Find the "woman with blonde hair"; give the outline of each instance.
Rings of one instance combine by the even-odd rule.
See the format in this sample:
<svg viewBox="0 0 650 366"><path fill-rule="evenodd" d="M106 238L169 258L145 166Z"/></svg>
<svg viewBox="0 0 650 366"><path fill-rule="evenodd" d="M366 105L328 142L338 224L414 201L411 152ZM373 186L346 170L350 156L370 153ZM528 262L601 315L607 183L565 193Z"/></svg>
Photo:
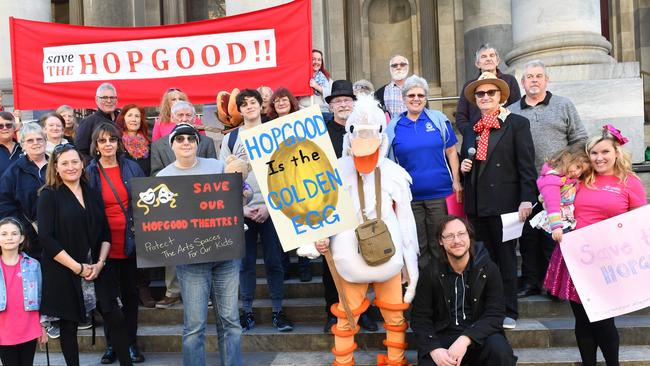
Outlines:
<svg viewBox="0 0 650 366"><path fill-rule="evenodd" d="M163 95L161 102L159 115L155 120L152 135L152 143L161 137L169 135L176 125L172 120L172 116L171 109L174 103L178 101L184 101L189 102L188 96L182 90L175 88L169 88ZM193 127L198 130L201 134L205 135L205 128L197 115L192 122Z"/></svg>
<svg viewBox="0 0 650 366"><path fill-rule="evenodd" d="M580 184L574 200L576 229L591 225L637 208L646 204L646 193L642 182L632 170L630 153L622 146L629 141L612 124L603 126L601 133L589 139L586 144L586 151L590 161L590 168L584 175L584 181ZM583 366L596 365L597 350L599 347L608 366L619 364L619 334L613 318L590 322L563 258L560 247L556 246L550 260L544 284L549 293L564 300L569 300L575 319L575 335Z"/></svg>

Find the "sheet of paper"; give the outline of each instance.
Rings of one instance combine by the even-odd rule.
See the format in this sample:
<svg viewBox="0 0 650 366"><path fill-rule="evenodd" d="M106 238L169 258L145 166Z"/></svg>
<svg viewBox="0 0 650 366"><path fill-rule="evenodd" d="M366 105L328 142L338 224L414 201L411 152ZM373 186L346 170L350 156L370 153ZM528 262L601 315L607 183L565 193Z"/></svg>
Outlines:
<svg viewBox="0 0 650 366"><path fill-rule="evenodd" d="M502 225L503 229L503 236L502 241L504 242L515 239L519 238L522 234L524 223L519 221L519 215L517 211L514 212L503 214L501 216Z"/></svg>

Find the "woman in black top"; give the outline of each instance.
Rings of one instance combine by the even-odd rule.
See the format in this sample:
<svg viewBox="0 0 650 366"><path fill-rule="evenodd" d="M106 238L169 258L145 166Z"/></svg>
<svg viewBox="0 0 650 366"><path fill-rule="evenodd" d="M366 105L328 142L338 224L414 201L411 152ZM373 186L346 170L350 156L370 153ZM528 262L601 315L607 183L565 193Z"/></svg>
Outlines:
<svg viewBox="0 0 650 366"><path fill-rule="evenodd" d="M84 173L83 164L80 154L72 144L56 145L49 160L45 185L40 192L37 213L39 228L39 240L44 249L42 260L43 286L41 308L41 314L60 319L61 335L61 348L68 366L79 366L79 353L77 339L77 329L78 323L85 320L88 312L96 307L101 313L106 323L116 335L114 345L121 365L131 365L128 349L126 326L119 305L116 281L109 271L103 271L110 247L110 233L100 194L88 187Z"/></svg>

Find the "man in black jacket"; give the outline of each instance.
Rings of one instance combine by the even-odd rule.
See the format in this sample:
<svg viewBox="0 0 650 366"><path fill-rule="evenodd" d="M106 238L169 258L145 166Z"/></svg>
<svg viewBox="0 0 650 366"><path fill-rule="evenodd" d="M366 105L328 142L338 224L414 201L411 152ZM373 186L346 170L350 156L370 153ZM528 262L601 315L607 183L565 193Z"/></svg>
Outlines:
<svg viewBox="0 0 650 366"><path fill-rule="evenodd" d="M96 112L85 118L80 122L75 139L75 144L80 152L84 155L84 160L89 161L90 155L91 136L95 128L101 124L106 122L114 124L115 121L120 111L117 107L117 93L115 87L110 83L102 83L97 89L95 99L98 108Z"/></svg>
<svg viewBox="0 0 650 366"><path fill-rule="evenodd" d="M498 268L490 259L487 251L480 242L474 242L474 235L470 224L464 219L453 216L447 216L441 220L437 231L442 255L439 260L431 261L420 276L413 302L411 327L416 335L418 351L418 365L459 366L463 364L495 366L508 366L516 364L516 358L503 332L502 323L505 316L502 281Z"/></svg>

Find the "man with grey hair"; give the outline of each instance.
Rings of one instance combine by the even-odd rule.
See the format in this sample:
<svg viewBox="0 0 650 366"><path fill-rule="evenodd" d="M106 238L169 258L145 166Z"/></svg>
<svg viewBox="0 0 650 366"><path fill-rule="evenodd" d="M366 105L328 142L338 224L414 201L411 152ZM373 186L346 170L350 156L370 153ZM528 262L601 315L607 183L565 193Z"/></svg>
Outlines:
<svg viewBox="0 0 650 366"><path fill-rule="evenodd" d="M500 58L496 48L487 43L480 46L475 53L475 65L479 71L476 77L466 82L461 91L464 91L468 84L476 80L484 72L489 72L497 76L497 78L504 80L508 84L510 91L509 97L503 106L507 106L520 99L520 89L515 77L509 74L505 74L500 71L498 67ZM457 107L456 116L456 125L463 136L465 130L473 128L474 124L481 118L481 113L478 107L466 99L463 92L461 92ZM461 152L466 153L470 147L475 147L473 141L467 141L463 140Z"/></svg>
<svg viewBox="0 0 650 366"><path fill-rule="evenodd" d="M116 119L120 112L117 108L117 93L115 87L110 83L104 82L97 89L95 99L98 108L96 112L82 120L79 125L76 135L75 144L81 153L85 155L86 161L90 154L91 137L94 129L102 123L108 122L114 124Z"/></svg>
<svg viewBox="0 0 650 366"><path fill-rule="evenodd" d="M374 95L375 89L374 90L374 85L369 81L365 79L361 79L353 83L353 91L355 96L362 95Z"/></svg>
<svg viewBox="0 0 650 366"><path fill-rule="evenodd" d="M567 98L553 94L547 90L548 76L544 65L539 59L525 63L521 80L525 93L518 103L514 103L510 107L511 112L524 116L530 121L531 135L538 137L534 139L536 169L539 171L546 159L558 151L572 144L583 141L587 138L586 130L573 103ZM519 242L522 259L522 271L521 286L518 296L525 297L540 293L550 256L556 243L541 229L532 228L527 222ZM530 218L543 209L541 205L537 205Z"/></svg>
<svg viewBox="0 0 650 366"><path fill-rule="evenodd" d="M405 80L408 76L409 72L409 62L404 56L398 55L394 55L389 62L389 70L391 77L391 81L377 90L374 97L380 102L382 109L387 110L390 114L392 118L398 115L406 110L402 95L402 88Z"/></svg>

